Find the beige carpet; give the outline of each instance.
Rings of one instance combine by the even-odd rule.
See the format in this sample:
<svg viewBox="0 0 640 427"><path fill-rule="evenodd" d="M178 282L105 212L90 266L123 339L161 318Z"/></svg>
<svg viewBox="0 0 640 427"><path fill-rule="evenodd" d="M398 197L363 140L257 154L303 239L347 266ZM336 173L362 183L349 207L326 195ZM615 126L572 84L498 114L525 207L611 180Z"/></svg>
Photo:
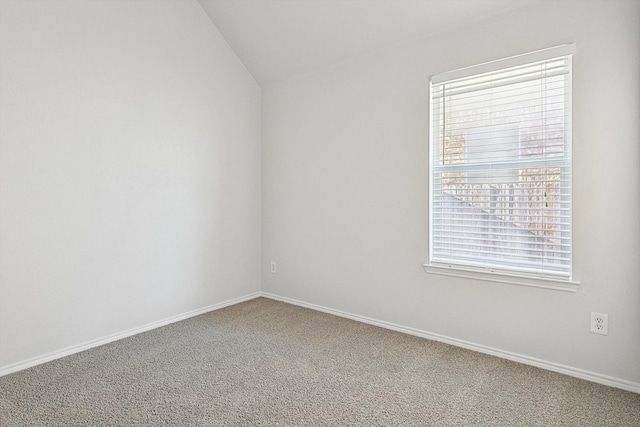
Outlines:
<svg viewBox="0 0 640 427"><path fill-rule="evenodd" d="M0 378L0 425L4 426L135 426L139 425L284 426L360 425L378 426L640 426L640 395L596 384L555 373L267 299L260 298L174 324Z"/></svg>

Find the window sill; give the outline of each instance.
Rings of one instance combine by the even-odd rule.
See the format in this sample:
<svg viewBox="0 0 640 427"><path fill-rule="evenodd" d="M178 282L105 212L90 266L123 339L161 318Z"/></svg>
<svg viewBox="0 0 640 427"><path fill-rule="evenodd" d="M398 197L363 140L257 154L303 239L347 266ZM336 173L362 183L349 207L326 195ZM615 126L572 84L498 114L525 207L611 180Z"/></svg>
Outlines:
<svg viewBox="0 0 640 427"><path fill-rule="evenodd" d="M576 292L580 283L577 281L552 278L535 277L514 275L498 272L489 272L444 265L422 264L427 273L448 276L480 280L503 283L522 286L527 286L569 292Z"/></svg>

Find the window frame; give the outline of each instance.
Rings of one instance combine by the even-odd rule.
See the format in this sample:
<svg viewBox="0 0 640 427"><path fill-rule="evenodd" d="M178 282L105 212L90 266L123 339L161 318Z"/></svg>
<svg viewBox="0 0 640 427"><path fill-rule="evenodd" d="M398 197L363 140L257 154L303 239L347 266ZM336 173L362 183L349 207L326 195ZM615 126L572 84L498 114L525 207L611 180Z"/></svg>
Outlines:
<svg viewBox="0 0 640 427"><path fill-rule="evenodd" d="M429 156L428 193L429 200L428 217L428 262L423 265L426 272L440 275L460 277L519 285L530 286L567 291L576 291L580 282L573 279L573 208L569 220L570 242L568 276L553 274L549 275L542 272L533 273L529 271L524 272L514 267L502 266L475 266L463 263L434 261L433 251L434 191L433 185L434 175L434 103L433 86L440 83L490 72L496 72L504 69L562 57L569 57L569 89L572 85L571 78L573 69L571 58L577 51L574 43L554 47L451 71L431 76L429 87ZM569 198L573 198L573 188L571 176L573 168L572 161L573 156L571 152L568 157L569 165ZM570 149L573 130L570 123L569 129L565 131L565 138L568 138ZM572 111L572 94L571 91L567 101L568 111Z"/></svg>

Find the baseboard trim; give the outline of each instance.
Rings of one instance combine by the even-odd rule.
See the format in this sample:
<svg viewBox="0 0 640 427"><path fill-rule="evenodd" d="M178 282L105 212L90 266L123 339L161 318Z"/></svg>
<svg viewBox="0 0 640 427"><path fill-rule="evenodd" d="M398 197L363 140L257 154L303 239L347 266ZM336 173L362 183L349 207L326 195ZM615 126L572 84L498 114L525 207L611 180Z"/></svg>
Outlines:
<svg viewBox="0 0 640 427"><path fill-rule="evenodd" d="M513 361L578 378L604 385L613 387L640 394L640 383L633 382L572 367L527 356L498 349L450 337L371 318L342 311L266 292L261 292L261 296L267 298L315 310L384 328L467 349Z"/></svg>
<svg viewBox="0 0 640 427"><path fill-rule="evenodd" d="M257 298L261 296L261 292L256 292L251 294L218 303L167 318L105 337L69 347L43 355L19 362L0 368L0 377L32 367L70 355L77 353L115 341L180 321L206 313L253 299Z"/></svg>

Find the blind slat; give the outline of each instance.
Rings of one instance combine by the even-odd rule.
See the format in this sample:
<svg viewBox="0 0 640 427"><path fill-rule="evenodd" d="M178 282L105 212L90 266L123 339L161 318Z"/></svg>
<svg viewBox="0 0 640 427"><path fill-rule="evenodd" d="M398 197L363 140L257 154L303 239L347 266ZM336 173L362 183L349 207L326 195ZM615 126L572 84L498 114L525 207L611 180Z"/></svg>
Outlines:
<svg viewBox="0 0 640 427"><path fill-rule="evenodd" d="M500 69L522 66L534 62L573 55L576 51L576 44L566 44L559 46L540 50L499 60L473 66L455 70L440 74L432 77L431 81L434 84L444 81L450 81L474 75L480 75Z"/></svg>
<svg viewBox="0 0 640 427"><path fill-rule="evenodd" d="M495 80L482 83L471 83L467 85L456 86L452 88L448 88L446 84L441 84L434 89L433 99L436 99L447 96L452 96L502 87L506 85L513 85L526 82L544 80L559 76L568 74L568 71L563 67L559 69L542 73L534 73L516 77L508 76L503 76Z"/></svg>

